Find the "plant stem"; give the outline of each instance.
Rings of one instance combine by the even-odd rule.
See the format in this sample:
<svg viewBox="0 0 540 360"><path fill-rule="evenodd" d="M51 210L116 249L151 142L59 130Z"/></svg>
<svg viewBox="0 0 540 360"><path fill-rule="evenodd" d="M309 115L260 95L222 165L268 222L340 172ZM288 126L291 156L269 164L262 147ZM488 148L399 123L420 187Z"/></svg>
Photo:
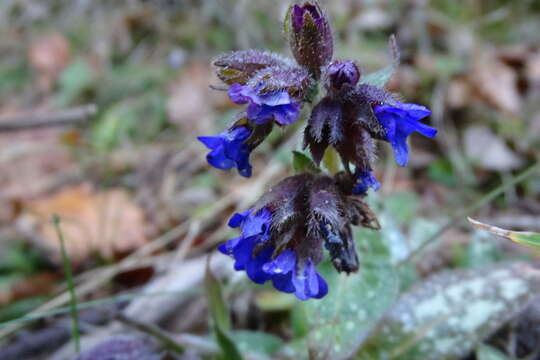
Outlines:
<svg viewBox="0 0 540 360"><path fill-rule="evenodd" d="M433 235L412 252L403 260L398 265L398 266L402 265L412 260L421 253L422 253L424 249L440 237L444 232L453 227L472 213L482 208L504 192L509 188L514 186L540 170L540 162L537 162L524 171L507 182L502 184L482 197L470 206L457 212Z"/></svg>
<svg viewBox="0 0 540 360"><path fill-rule="evenodd" d="M57 233L58 238L60 242L62 259L70 296L70 303L72 323L72 336L75 343L75 349L78 354L80 351L80 334L78 314L77 307L77 300L75 292L75 288L72 271L71 264L66 252L63 234L61 230L60 223L60 216L55 213L52 217L52 221L54 226Z"/></svg>

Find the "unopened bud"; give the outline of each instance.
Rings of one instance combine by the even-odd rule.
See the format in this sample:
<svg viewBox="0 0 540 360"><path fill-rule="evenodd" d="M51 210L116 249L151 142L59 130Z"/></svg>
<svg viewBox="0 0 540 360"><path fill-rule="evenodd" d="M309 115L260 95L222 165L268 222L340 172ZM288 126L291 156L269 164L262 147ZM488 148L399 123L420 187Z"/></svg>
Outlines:
<svg viewBox="0 0 540 360"><path fill-rule="evenodd" d="M328 20L317 1L312 0L302 2L302 5L294 5L290 8L286 22L286 28L290 28L290 43L293 54L298 63L306 68L310 71L314 78L319 78L321 73L321 67L325 66L331 61L333 54L333 41L331 28Z"/></svg>

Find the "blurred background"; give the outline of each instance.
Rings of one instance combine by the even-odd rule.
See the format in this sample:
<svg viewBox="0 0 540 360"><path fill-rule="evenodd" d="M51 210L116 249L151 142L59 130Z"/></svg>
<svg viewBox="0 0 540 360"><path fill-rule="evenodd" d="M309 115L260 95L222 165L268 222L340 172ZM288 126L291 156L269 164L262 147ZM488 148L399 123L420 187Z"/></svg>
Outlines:
<svg viewBox="0 0 540 360"><path fill-rule="evenodd" d="M262 47L291 56L281 23L290 1L284 0L124 0L1 0L0 5L0 340L0 359L74 359L66 277L58 234L50 219L53 214L61 215L61 228L78 298L81 342L85 351L115 333L125 352L138 350L128 359L211 358L224 351L220 341L214 341L203 282L207 254L221 242L235 235L224 226L234 210L245 210L267 187L293 172L290 151L301 146L301 124L277 131L253 153L254 176L249 179L208 167L205 160L206 150L195 138L223 131L239 109L222 92L209 89L209 85L220 85L211 68L212 58L225 51ZM376 172L384 187L369 197L384 227L380 233L359 232L368 265L373 251L397 269L398 289L386 291L376 272L350 301L362 308L366 296L389 305L376 311L382 316L399 297L441 271L452 271L463 282L478 278L475 314L493 311L477 321L479 328L441 330L434 346L442 352L428 356L396 351L391 359L537 359L540 349L540 303L533 300L540 292L540 278L533 266L540 258L536 251L473 229L466 221L467 215L505 229L540 232L540 178L537 172L516 182L516 177L540 159L540 0L448 0L323 0L333 24L337 58L356 59L365 74L390 64L386 39L396 33L403 61L389 89L434 111L428 122L440 131L435 141L412 135L410 167L396 168L389 148L382 143ZM375 331L365 323L353 342L338 343L347 350L318 350L312 330L324 309L301 304L290 296L247 284L243 274L233 274L231 262L216 253L211 262L216 277L226 284L222 294L232 317L233 339L245 358L347 358ZM509 293L522 296L501 307L490 307L497 295L488 292L501 279L489 277L494 267L508 269L508 283L527 286L526 297L513 287ZM444 351L443 334L463 335L459 352ZM183 350L173 348L140 323L173 338ZM458 316L465 322L461 307L440 320ZM502 186L499 196L486 199L486 194ZM380 351L376 335L370 337L371 348ZM423 291L419 298L433 296L437 291ZM508 261L517 261L520 266L505 268Z"/></svg>

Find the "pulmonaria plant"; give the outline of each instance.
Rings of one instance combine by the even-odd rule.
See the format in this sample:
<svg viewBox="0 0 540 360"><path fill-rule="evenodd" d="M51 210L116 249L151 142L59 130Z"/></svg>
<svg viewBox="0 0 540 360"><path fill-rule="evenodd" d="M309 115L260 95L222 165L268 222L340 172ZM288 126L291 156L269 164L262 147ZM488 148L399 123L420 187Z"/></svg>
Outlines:
<svg viewBox="0 0 540 360"><path fill-rule="evenodd" d="M390 76L383 77L386 81L373 82L374 75L364 76L354 61L333 59L333 37L329 20L317 0L296 1L290 8L285 19L285 26L294 60L267 51L255 50L237 51L220 56L214 62L218 76L228 87L228 96L234 103L246 106L228 129L216 136L203 136L198 139L211 150L207 156L208 163L218 169L227 170L236 167L240 175L250 178L252 171L248 156L267 138L274 126L284 127L298 120L304 107L310 110L304 132L304 148L309 149L314 165L319 168L326 152L335 151L341 160L342 170L334 174L321 172L305 172L285 179L270 189L247 211L235 214L229 221L229 227L240 229L240 236L230 240L219 247L221 252L234 258L236 270L244 271L253 282L260 284L271 282L277 290L294 294L301 300L324 297L329 290L328 285L316 268L327 252L336 271L349 273L358 271L360 263L353 236L352 226L362 226L377 230L380 226L376 217L363 200L369 189L377 190L380 185L374 174L374 164L377 140L389 143L393 149L395 160L402 167L408 163L409 153L407 139L414 131L432 139L438 131L419 121L430 115L430 110L423 106L399 101L397 96L386 90L384 86ZM391 44L397 55L397 48L392 37Z"/></svg>

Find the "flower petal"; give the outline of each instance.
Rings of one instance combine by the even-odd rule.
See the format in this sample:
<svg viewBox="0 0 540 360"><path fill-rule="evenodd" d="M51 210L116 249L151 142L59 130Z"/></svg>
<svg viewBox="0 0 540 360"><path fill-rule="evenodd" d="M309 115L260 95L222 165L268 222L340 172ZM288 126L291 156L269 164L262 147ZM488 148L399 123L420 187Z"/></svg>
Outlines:
<svg viewBox="0 0 540 360"><path fill-rule="evenodd" d="M375 177L371 171L362 170L358 171L358 169L355 175L356 179L355 185L353 187L352 193L358 195L362 195L367 192L370 187L375 191L379 189L381 184L379 182Z"/></svg>
<svg viewBox="0 0 540 360"><path fill-rule="evenodd" d="M269 210L265 208L260 211L256 214L247 217L242 225L242 235L246 238L253 237L259 235L266 235L270 228L271 222L271 214Z"/></svg>
<svg viewBox="0 0 540 360"><path fill-rule="evenodd" d="M404 166L408 163L408 154L407 137L414 132L418 132L424 136L432 138L436 136L437 130L418 121L431 114L430 110L423 106L415 104L397 102L393 105L385 104L375 106L373 110L377 118L386 131L386 137L394 149L394 153L396 161L399 165Z"/></svg>
<svg viewBox="0 0 540 360"><path fill-rule="evenodd" d="M295 287L295 295L301 300L307 300L311 298L322 298L327 294L328 288L325 281L316 269L311 260L308 260L303 269L301 269L300 274L295 270L292 281Z"/></svg>
<svg viewBox="0 0 540 360"><path fill-rule="evenodd" d="M209 149L214 149L222 144L223 140L218 136L200 136L196 138L202 143Z"/></svg>
<svg viewBox="0 0 540 360"><path fill-rule="evenodd" d="M216 136L202 136L197 138L206 146L212 150L207 156L207 160L209 164L218 169L224 170L228 170L236 166L240 174L245 177L251 177L251 166L249 163L249 156L253 147L244 143L250 137L251 130L244 126L239 126L221 133Z"/></svg>
<svg viewBox="0 0 540 360"><path fill-rule="evenodd" d="M276 259L271 262L264 264L263 269L266 272L270 274L277 275L286 274L294 270L296 263L296 255L294 251L288 249L282 252Z"/></svg>

